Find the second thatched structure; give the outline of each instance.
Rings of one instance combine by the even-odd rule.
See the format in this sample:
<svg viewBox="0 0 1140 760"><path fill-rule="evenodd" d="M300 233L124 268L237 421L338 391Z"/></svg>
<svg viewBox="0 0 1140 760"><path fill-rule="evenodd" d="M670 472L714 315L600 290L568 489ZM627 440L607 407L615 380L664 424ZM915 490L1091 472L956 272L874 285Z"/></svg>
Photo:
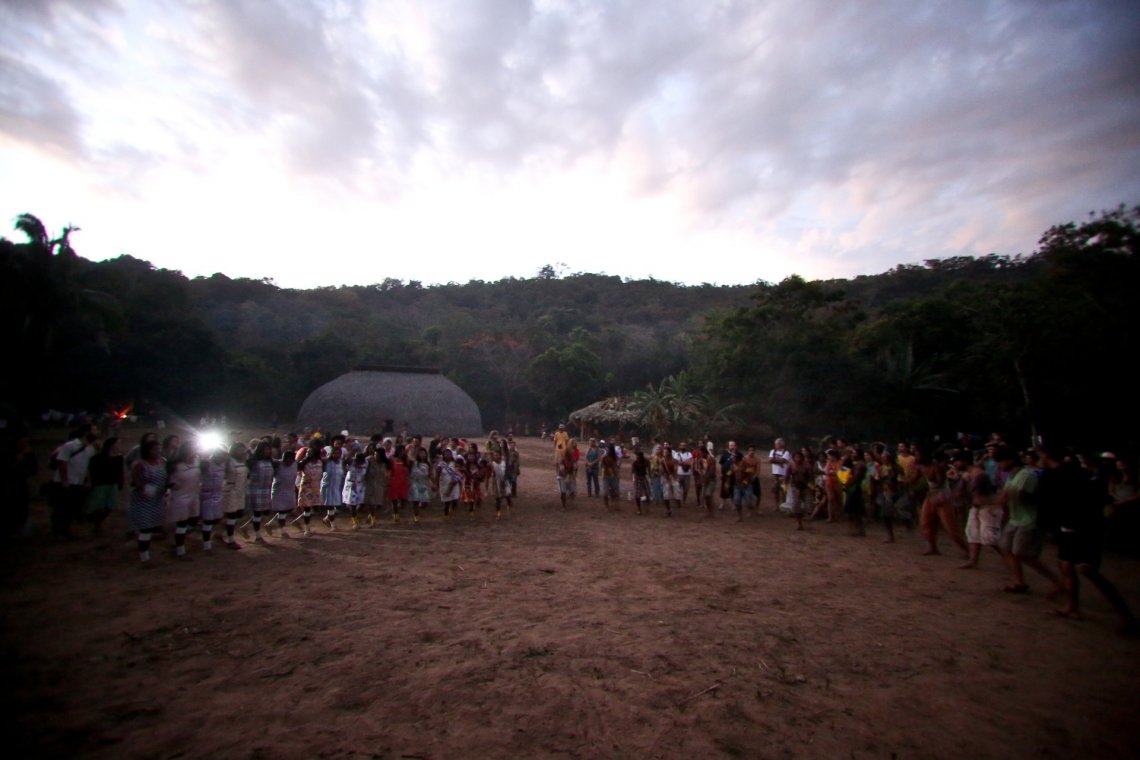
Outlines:
<svg viewBox="0 0 1140 760"><path fill-rule="evenodd" d="M407 431L413 434L430 435L480 436L483 430L480 411L473 399L456 384L432 368L374 366L358 368L339 377L313 391L303 403L297 417L297 425L325 431L348 430L355 434L387 433Z"/></svg>
<svg viewBox="0 0 1140 760"><path fill-rule="evenodd" d="M573 423L577 423L580 427L579 437L585 439L587 425L616 424L619 431L628 426L636 425L641 415L640 407L632 399L616 396L604 399L571 413L568 418Z"/></svg>

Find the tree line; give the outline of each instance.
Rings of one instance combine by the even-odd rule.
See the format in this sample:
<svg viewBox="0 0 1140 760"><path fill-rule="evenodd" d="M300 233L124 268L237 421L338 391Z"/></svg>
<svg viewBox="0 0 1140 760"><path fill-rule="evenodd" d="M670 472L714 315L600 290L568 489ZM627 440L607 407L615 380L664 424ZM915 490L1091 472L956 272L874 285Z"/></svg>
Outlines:
<svg viewBox="0 0 1140 760"><path fill-rule="evenodd" d="M46 409L101 411L128 407L196 419L204 412L289 421L312 389L359 365L436 365L477 401L487 427L552 425L574 410L609 396L628 396L643 413L640 428L665 435L716 432L764 435L928 436L999 428L1017 440L1048 433L1076 441L1130 444L1135 440L1135 406L1128 395L1130 359L1136 348L1137 228L1140 209L1123 207L1048 229L1030 256L959 257L898 266L888 272L845 280L809 281L799 277L748 286L686 285L542 268L534 277L425 286L414 280L300 290L277 287L270 279L190 278L129 255L94 263L76 255L73 226L53 237L39 218L23 213L13 225L25 240L0 239L0 312L15 362L0 382L0 396L10 413L32 417Z"/></svg>

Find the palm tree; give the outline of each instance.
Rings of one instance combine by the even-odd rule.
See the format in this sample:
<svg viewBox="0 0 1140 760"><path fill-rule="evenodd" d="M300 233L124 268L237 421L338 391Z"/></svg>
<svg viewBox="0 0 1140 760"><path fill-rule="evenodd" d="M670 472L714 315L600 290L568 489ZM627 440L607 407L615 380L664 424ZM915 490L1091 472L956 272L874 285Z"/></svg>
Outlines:
<svg viewBox="0 0 1140 760"><path fill-rule="evenodd" d="M634 394L634 401L639 411L639 421L647 425L655 435L686 432L704 420L709 402L706 396L695 391L691 386L691 379L687 372L683 371L675 375L671 375L663 379L657 387L649 383L644 391L639 391Z"/></svg>

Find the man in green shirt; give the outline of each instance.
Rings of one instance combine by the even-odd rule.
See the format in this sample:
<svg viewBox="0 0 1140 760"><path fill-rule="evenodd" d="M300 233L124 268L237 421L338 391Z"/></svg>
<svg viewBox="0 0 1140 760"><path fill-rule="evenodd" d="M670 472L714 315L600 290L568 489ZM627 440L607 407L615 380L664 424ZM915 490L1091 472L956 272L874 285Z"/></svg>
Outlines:
<svg viewBox="0 0 1140 760"><path fill-rule="evenodd" d="M1006 518L1002 538L1001 551L1013 575L1013 583L1004 587L1002 591L1019 594L1028 593L1029 589L1024 577L1023 566L1027 565L1052 582L1055 590L1048 596L1051 598L1064 592L1059 577L1040 560L1046 534L1037 526L1037 509L1035 495L1038 483L1037 474L1031 469L1023 466L1014 452L1009 449L1001 449L996 454L998 465L1009 474L1002 492L1002 506Z"/></svg>

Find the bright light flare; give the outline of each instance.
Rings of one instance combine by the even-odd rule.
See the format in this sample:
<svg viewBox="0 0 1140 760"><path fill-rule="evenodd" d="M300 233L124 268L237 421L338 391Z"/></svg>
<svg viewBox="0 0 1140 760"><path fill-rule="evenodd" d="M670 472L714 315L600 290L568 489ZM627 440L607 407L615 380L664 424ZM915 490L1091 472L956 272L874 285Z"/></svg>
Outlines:
<svg viewBox="0 0 1140 760"><path fill-rule="evenodd" d="M197 441L199 446L199 450L203 452L210 452L223 447L224 443L224 439L222 434L216 431L203 431L198 434Z"/></svg>

